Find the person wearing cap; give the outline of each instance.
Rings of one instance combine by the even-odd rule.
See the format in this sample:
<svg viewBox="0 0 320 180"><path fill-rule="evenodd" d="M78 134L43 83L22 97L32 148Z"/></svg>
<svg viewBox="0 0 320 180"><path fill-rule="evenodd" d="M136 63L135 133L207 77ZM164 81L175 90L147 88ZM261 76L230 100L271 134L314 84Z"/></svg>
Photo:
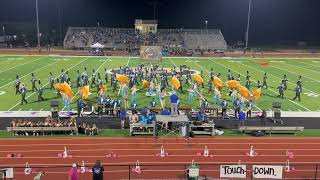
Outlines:
<svg viewBox="0 0 320 180"><path fill-rule="evenodd" d="M73 162L72 167L69 171L69 176L68 180L78 180L77 168L77 164L75 162L74 164Z"/></svg>

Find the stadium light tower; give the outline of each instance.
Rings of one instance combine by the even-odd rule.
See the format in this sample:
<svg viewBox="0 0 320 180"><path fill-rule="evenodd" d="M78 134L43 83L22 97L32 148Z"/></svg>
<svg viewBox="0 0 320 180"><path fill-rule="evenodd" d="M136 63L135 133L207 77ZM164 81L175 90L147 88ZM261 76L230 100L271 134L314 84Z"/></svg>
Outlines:
<svg viewBox="0 0 320 180"><path fill-rule="evenodd" d="M37 23L36 21L37 27L37 38L38 44L37 44L39 51L41 47L40 44L40 37L39 26L39 22L38 7L38 0L36 0L36 19Z"/></svg>
<svg viewBox="0 0 320 180"><path fill-rule="evenodd" d="M245 39L245 49L249 48L248 47L249 32L250 24L251 9L251 4L252 0L249 0L248 14L247 19L247 25Z"/></svg>

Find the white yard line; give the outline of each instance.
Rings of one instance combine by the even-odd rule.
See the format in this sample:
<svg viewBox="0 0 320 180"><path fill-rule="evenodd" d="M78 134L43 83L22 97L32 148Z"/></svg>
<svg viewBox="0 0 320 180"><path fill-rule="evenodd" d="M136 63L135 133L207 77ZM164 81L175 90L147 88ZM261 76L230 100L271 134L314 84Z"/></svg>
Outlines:
<svg viewBox="0 0 320 180"><path fill-rule="evenodd" d="M209 73L211 72L196 62L194 62L196 65L203 69L208 73ZM254 106L260 111L262 111L262 109L257 106ZM245 76L240 73L237 74L241 74L244 78ZM229 69L225 66L222 67L226 67L224 68ZM219 64L218 62L217 64ZM215 60L215 62L216 62L216 61Z"/></svg>
<svg viewBox="0 0 320 180"><path fill-rule="evenodd" d="M264 71L263 71L257 68L250 66L249 66L245 64L241 63L241 65L245 66L252 69L256 70L264 74L266 72ZM309 91L310 92L318 95L318 93L312 91L304 87L303 88L303 89ZM268 73L268 75L272 76L280 80L282 80L282 79L272 74ZM296 84L289 81L287 82L290 84L296 85Z"/></svg>
<svg viewBox="0 0 320 180"><path fill-rule="evenodd" d="M33 71L29 73L28 73L25 75L21 77L18 78L21 80L25 77L31 74L32 73L36 72L47 67L52 65L58 63L58 61L55 62L50 64L48 64ZM12 81L0 87L0 89L9 85L10 85L10 84L15 82L15 80Z"/></svg>
<svg viewBox="0 0 320 180"><path fill-rule="evenodd" d="M39 58L38 58L32 61L29 61L22 64L20 64L16 66L14 66L8 69L1 71L0 70L0 74L3 72L16 68L30 63L40 60L46 57L47 56Z"/></svg>
<svg viewBox="0 0 320 180"><path fill-rule="evenodd" d="M73 66L66 70L66 71L70 71L69 70L74 68L75 67L88 59L90 58L87 58L83 60ZM21 103L22 102L18 102L17 104L11 107L8 111L10 111ZM32 95L36 93L37 92L34 92L32 93L28 96L25 98L27 99L32 96ZM59 75L55 77L55 79L61 76L62 73L59 74ZM44 86L44 87L50 83L48 81Z"/></svg>
<svg viewBox="0 0 320 180"><path fill-rule="evenodd" d="M108 57L107 60L102 63L98 68L96 71L97 73L101 67L105 64L105 62L109 60L110 57ZM75 95L74 95L70 101L71 103L73 99L79 94L80 90L79 89ZM64 106L61 111L63 111L66 107L67 106ZM89 79L89 82L92 78L92 75Z"/></svg>
<svg viewBox="0 0 320 180"><path fill-rule="evenodd" d="M302 67L293 65L288 63L285 64L291 66L292 66L296 68L303 69L309 71L311 71L315 73L319 73L320 75L320 72L318 71L316 71ZM286 61L285 60L285 62L286 62Z"/></svg>
<svg viewBox="0 0 320 180"><path fill-rule="evenodd" d="M295 104L303 108L308 111L312 111L302 105L299 105L301 104L294 102L296 101L292 101L291 99L288 99L290 102ZM219 61L215 61L211 60L212 61L228 69L228 66L227 68L225 65L224 65L220 63L217 62ZM269 88L268 90L274 93L275 94L279 94L273 90ZM234 70L233 71L241 75L241 76L245 76L244 75ZM258 82L253 80L253 82L257 83ZM229 69L233 69L231 68L229 68Z"/></svg>
<svg viewBox="0 0 320 180"><path fill-rule="evenodd" d="M128 57L128 60L126 66L128 66L130 61L131 57ZM108 59L109 59L109 58L108 57Z"/></svg>
<svg viewBox="0 0 320 180"><path fill-rule="evenodd" d="M278 69L282 71L284 71L298 75L302 75L297 73L296 73L284 68L279 68L275 66L270 65L270 67L272 67ZM303 75L304 78L310 79L314 81L319 83L320 81L307 76Z"/></svg>

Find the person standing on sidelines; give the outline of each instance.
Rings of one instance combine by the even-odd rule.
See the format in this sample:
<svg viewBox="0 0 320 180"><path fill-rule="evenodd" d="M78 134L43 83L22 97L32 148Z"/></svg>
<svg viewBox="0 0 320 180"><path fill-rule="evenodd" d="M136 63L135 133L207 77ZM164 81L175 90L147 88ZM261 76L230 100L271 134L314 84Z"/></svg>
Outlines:
<svg viewBox="0 0 320 180"><path fill-rule="evenodd" d="M92 169L93 176L93 180L103 180L103 173L104 169L100 161L101 160L97 160L95 163L94 167Z"/></svg>
<svg viewBox="0 0 320 180"><path fill-rule="evenodd" d="M299 75L299 78L297 82L297 87L298 85L302 93L302 82L303 84L301 75Z"/></svg>
<svg viewBox="0 0 320 180"><path fill-rule="evenodd" d="M78 164L74 163L73 162L72 167L69 171L68 180L79 180L77 172L77 165Z"/></svg>

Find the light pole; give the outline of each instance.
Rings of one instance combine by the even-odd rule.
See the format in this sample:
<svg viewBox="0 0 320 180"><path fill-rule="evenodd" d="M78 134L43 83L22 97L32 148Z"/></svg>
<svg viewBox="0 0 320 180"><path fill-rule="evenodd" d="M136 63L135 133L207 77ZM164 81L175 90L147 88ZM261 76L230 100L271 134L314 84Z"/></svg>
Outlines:
<svg viewBox="0 0 320 180"><path fill-rule="evenodd" d="M36 19L37 23L36 21L37 27L37 38L38 44L37 44L39 51L41 47L40 44L40 37L39 26L39 22L38 7L38 0L36 0Z"/></svg>
<svg viewBox="0 0 320 180"><path fill-rule="evenodd" d="M251 1L253 0L249 0L248 14L247 19L247 25L245 37L245 49L249 48L248 47L249 32L250 24L251 9Z"/></svg>
<svg viewBox="0 0 320 180"><path fill-rule="evenodd" d="M208 52L208 38L209 40L208 35L208 29L207 24L208 26L208 22L209 21L205 20L206 28L206 36L207 34L206 41L206 48Z"/></svg>

